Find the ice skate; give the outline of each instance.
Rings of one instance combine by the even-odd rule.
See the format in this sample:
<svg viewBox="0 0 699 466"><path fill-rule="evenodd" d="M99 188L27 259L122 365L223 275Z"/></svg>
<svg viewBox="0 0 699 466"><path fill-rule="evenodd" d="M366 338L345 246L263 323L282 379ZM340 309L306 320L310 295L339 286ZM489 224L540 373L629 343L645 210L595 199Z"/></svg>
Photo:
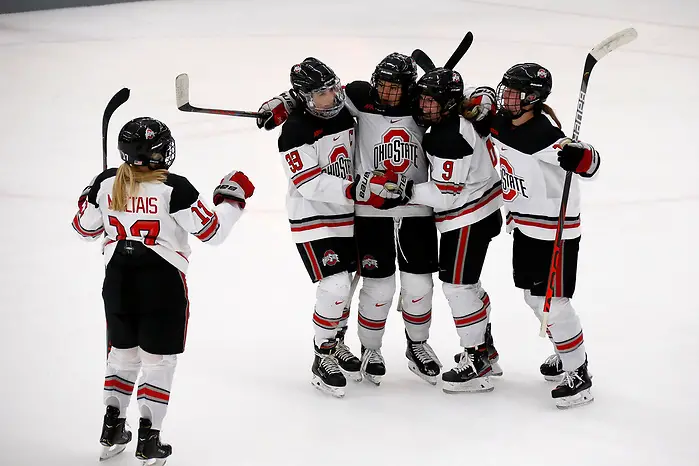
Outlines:
<svg viewBox="0 0 699 466"><path fill-rule="evenodd" d="M386 372L385 363L380 350L369 349L362 346L361 351L362 356L361 361L361 372L362 376L375 385L379 386L382 378Z"/></svg>
<svg viewBox="0 0 699 466"><path fill-rule="evenodd" d="M474 348L465 348L456 367L447 372L442 375L443 387L443 391L447 393L472 392L487 392L491 391L495 388L489 378L491 368L488 357L488 353L484 344Z"/></svg>
<svg viewBox="0 0 699 466"><path fill-rule="evenodd" d="M418 376L432 385L436 385L438 376L440 375L442 365L432 348L424 341L411 341L406 332L407 346L405 353L408 360L408 368Z"/></svg>
<svg viewBox="0 0 699 466"><path fill-rule="evenodd" d="M334 355L335 348L323 349L315 348L315 355L312 367L312 379L311 383L319 390L335 397L340 398L345 395L346 379Z"/></svg>
<svg viewBox="0 0 699 466"><path fill-rule="evenodd" d="M565 371L563 370L563 366L560 358L556 353L546 358L546 360L541 364L540 369L540 373L544 376L545 380L552 382L560 382L563 378Z"/></svg>
<svg viewBox="0 0 699 466"><path fill-rule="evenodd" d="M120 410L113 406L107 406L103 422L102 432L100 440L102 447L100 455L100 462L109 459L121 453L125 450L127 444L132 438L132 434L128 429L128 425L125 418L119 418Z"/></svg>
<svg viewBox="0 0 699 466"><path fill-rule="evenodd" d="M561 382L551 393L556 402L556 406L560 409L566 409L585 405L591 403L594 399L590 390L592 385L590 376L587 369L587 360L582 365L575 370L563 373Z"/></svg>
<svg viewBox="0 0 699 466"><path fill-rule="evenodd" d="M348 346L344 342L344 338L347 328L339 330L336 337L338 341L334 355L340 368L345 376L351 380L358 382L362 380L361 367L361 361L353 354Z"/></svg>
<svg viewBox="0 0 699 466"><path fill-rule="evenodd" d="M160 442L160 431L152 429L152 422L148 419L141 418L138 433L138 441L135 456L142 461L142 466L162 466L166 463L167 459L172 453L172 446Z"/></svg>
<svg viewBox="0 0 699 466"><path fill-rule="evenodd" d="M491 371L490 376L498 377L503 375L503 371L499 363L499 353L495 347L491 332L491 325L492 324L488 323L486 328L485 335L485 344L487 348L488 352L488 356L491 366ZM454 356L454 362L458 364L460 360L462 353L456 353Z"/></svg>

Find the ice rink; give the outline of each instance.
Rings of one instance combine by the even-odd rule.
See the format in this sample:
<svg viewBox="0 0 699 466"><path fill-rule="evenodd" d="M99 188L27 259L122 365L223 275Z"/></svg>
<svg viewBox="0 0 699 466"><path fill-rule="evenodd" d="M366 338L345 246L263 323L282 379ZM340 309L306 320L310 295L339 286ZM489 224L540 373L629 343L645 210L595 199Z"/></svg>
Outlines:
<svg viewBox="0 0 699 466"><path fill-rule="evenodd" d="M86 466L98 463L104 360L103 261L98 244L83 243L70 226L80 191L101 169L101 118L105 103L121 87L131 88L131 99L114 114L109 134L110 166L117 166L116 133L128 119L150 115L168 123L178 144L173 172L187 176L202 193L210 193L223 174L236 168L248 174L258 189L226 244L214 249L191 238L193 252L188 277L191 305L187 351L180 357L162 438L173 445L172 466L532 465L699 466L699 333L697 215L699 210L698 147L694 140L699 124L699 3L691 0L523 0L241 1L171 0L0 16L0 243L3 247L0 271L0 465ZM369 80L375 65L389 52L423 49L441 64L470 29L476 40L457 68L469 83L495 86L510 64L535 60L550 69L555 84L549 102L571 134L583 63L590 48L611 34L633 25L639 39L606 57L594 70L589 87L580 139L593 143L603 157L599 177L582 185L582 240L575 305L583 323L596 401L585 408L558 411L537 368L552 348L538 336L538 322L511 279L511 237L503 232L492 244L482 278L493 304L493 332L504 372L492 393L449 395L417 378L407 368L402 318L392 310L383 345L388 373L380 387L349 382L345 399L327 397L310 386L312 315L315 292L291 240L284 203L287 184L276 148L277 133L257 130L254 120L178 112L175 104L174 77L189 72L192 104L255 111L262 101L288 88L289 67L311 55L327 62L344 81ZM448 368L459 341L437 277L430 344ZM133 441L124 454L110 461L113 466L136 465ZM350 321L349 344L357 354L356 304ZM135 398L128 412L131 426L138 426Z"/></svg>

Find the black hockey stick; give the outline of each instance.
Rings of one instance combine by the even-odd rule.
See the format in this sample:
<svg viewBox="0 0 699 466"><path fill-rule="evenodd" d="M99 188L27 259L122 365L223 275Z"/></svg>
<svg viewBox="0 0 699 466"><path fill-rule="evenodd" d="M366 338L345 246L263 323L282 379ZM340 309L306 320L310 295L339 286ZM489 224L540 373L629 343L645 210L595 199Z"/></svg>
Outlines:
<svg viewBox="0 0 699 466"><path fill-rule="evenodd" d="M453 69L463 57L473 43L473 34L469 30L444 66L444 68ZM419 49L415 49L411 55L421 69L426 72L430 71L436 68L435 64L425 52Z"/></svg>
<svg viewBox="0 0 699 466"><path fill-rule="evenodd" d="M583 113L583 109L590 75L597 62L612 51L636 39L637 33L634 28L627 28L607 38L592 49L587 56L583 72L574 125L572 140L576 140L579 136ZM543 309L543 316L540 331L540 337L547 337L548 318L556 280L559 270L561 252L562 236L573 172L567 172L565 177L561 203L558 220L551 263L548 277L547 288Z"/></svg>
<svg viewBox="0 0 699 466"><path fill-rule="evenodd" d="M180 111L187 112L201 113L240 117L257 118L265 116L266 114L255 112L222 109L204 108L192 106L189 102L189 79L188 74L184 73L177 76L175 82L177 106Z"/></svg>
<svg viewBox="0 0 699 466"><path fill-rule="evenodd" d="M103 170L107 170L107 139L108 127L111 117L116 110L130 98L130 90L127 88L123 88L113 96L105 108L102 121L102 142L103 164Z"/></svg>

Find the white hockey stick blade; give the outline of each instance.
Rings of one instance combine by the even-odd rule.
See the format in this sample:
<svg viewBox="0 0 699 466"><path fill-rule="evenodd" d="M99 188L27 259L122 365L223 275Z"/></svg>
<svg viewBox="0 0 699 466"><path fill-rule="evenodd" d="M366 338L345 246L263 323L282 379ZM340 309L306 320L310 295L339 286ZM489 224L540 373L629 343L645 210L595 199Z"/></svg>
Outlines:
<svg viewBox="0 0 699 466"><path fill-rule="evenodd" d="M633 28L627 28L609 37L597 45L590 51L590 55L598 61L612 51L636 39L638 35L637 31Z"/></svg>
<svg viewBox="0 0 699 466"><path fill-rule="evenodd" d="M188 74L184 73L177 76L175 81L176 93L176 99L177 107L180 109L187 106L189 103L189 79Z"/></svg>

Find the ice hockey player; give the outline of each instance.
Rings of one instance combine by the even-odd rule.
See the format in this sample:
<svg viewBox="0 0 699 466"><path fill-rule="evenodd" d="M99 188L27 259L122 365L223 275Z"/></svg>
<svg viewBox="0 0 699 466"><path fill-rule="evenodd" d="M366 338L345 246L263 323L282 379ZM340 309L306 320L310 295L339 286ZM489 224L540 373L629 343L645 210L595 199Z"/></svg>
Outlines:
<svg viewBox="0 0 699 466"><path fill-rule="evenodd" d="M386 371L381 349L385 325L396 290L396 258L400 272L401 288L398 310L402 312L406 334L406 354L409 369L430 383L435 384L442 365L427 342L430 328L433 289L432 274L437 271L437 233L431 207L418 205L404 206L387 211L381 211L370 205L357 205L355 209L355 234L362 278L362 285L359 296L358 334L362 345L362 373L365 378L378 385ZM358 154L355 165L355 173L360 174L374 170L390 170L417 182L427 181L427 164L421 144L424 130L415 123L410 114L410 92L418 74L413 58L397 53L390 53L376 66L370 82L354 81L346 85L347 109L357 119L358 139ZM258 126L270 129L284 122L290 109L296 104L293 91L276 97L264 103L260 109L268 118L258 120Z"/></svg>
<svg viewBox="0 0 699 466"><path fill-rule="evenodd" d="M119 168L111 168L96 176L80 195L72 226L79 235L88 240L96 240L104 235L103 250L106 266L103 294L109 342L104 391L105 414L100 442L103 448L100 459L106 459L122 452L132 436L126 424L126 411L140 371L137 393L140 415L136 456L142 460L162 464L172 451L171 445L161 443L159 433L167 410L178 353L184 352L189 312L186 275L190 253L187 232L208 244L222 244L236 221L240 218L247 199L254 193L254 186L242 172L234 171L224 177L214 191L212 208L186 178L167 171L175 159L175 141L166 124L152 118L142 117L126 123L118 135L118 147L123 163Z"/></svg>
<svg viewBox="0 0 699 466"><path fill-rule="evenodd" d="M490 310L490 298L480 284L480 276L490 241L499 234L502 224L502 217L499 209L502 205L500 180L483 138L476 131L472 124L459 113L464 94L464 85L460 73L449 69L438 68L424 74L416 85L413 103L413 113L416 123L429 128L422 142L431 167L430 180L422 183L400 180L397 185L404 187L402 201L434 207L436 225L441 233L439 257L439 275L444 293L449 303L463 350L458 359L456 367L441 375L445 392L478 392L491 391L493 386L489 378L492 372L486 341L486 332Z"/></svg>
<svg viewBox="0 0 699 466"><path fill-rule="evenodd" d="M283 127L278 142L284 170L289 180L287 207L293 240L312 281L318 284L313 320L315 357L312 367L312 383L320 390L338 397L343 396L346 379L343 371L355 380L361 380L360 361L350 353L343 341L344 329L338 334L339 323L346 319L346 303L350 301L351 272L356 271L356 248L354 240L354 218L355 202L381 206L395 196L385 188L386 176L369 172L356 177L353 165L355 146L355 121L345 106L346 98L340 80L329 67L315 58L310 57L291 68L290 79L293 90L299 101Z"/></svg>
<svg viewBox="0 0 699 466"><path fill-rule="evenodd" d="M540 370L547 380L561 382L551 393L558 407L562 409L589 403L593 398L581 323L570 301L575 289L580 238L580 192L578 177L589 179L597 173L600 163L599 153L589 144L567 138L560 128L560 124L554 112L545 102L552 90L552 77L550 71L537 63L521 63L513 66L506 71L497 89L497 113L492 122L490 132L499 152L507 230L513 234L513 274L516 287L524 289L524 300L541 320L566 170L575 173L571 186L563 232L562 249L548 323L548 333L555 352L543 363Z"/></svg>

